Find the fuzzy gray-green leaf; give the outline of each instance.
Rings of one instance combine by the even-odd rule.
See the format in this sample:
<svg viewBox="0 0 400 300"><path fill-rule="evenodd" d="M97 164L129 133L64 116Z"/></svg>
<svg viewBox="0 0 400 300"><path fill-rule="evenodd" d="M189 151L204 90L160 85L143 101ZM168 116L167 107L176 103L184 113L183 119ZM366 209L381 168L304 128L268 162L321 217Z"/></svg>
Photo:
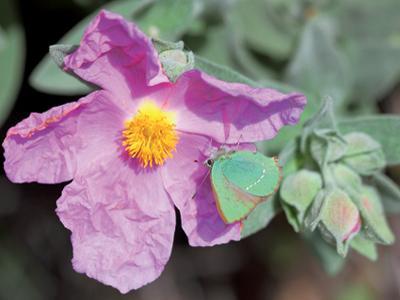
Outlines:
<svg viewBox="0 0 400 300"><path fill-rule="evenodd" d="M393 165L400 164L400 140L397 135L400 131L400 116L394 115L374 115L370 116L355 117L351 119L340 121L338 124L339 128L343 134L351 132L364 132L370 136L382 146L387 165Z"/></svg>
<svg viewBox="0 0 400 300"><path fill-rule="evenodd" d="M262 229L266 227L280 210L280 209L276 195L272 195L268 200L263 202L256 206L256 207L247 217L242 223L241 238L244 238L257 232Z"/></svg>

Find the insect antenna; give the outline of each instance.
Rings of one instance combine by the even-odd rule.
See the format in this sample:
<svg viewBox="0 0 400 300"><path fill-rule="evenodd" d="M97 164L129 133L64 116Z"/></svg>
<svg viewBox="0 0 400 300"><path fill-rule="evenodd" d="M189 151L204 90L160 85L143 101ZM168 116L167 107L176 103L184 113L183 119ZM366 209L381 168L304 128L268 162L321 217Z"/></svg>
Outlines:
<svg viewBox="0 0 400 300"><path fill-rule="evenodd" d="M241 140L243 136L241 133L240 135L237 142L235 146L235 150L233 151L238 151L239 150L240 140Z"/></svg>
<svg viewBox="0 0 400 300"><path fill-rule="evenodd" d="M194 199L196 196L201 186L202 186L209 175L211 171L213 162L214 162L213 159L209 158L206 162L205 164L208 166L208 170L204 176L203 177L200 183L197 188L196 192L192 195L191 199ZM243 135L241 134L235 146L235 150L233 151L237 151L239 147L240 143L241 138L242 140ZM226 139L224 143L220 146L220 149L224 149L224 147L228 144ZM212 145L213 140L211 138L210 143L210 148ZM198 162L196 159L195 162Z"/></svg>
<svg viewBox="0 0 400 300"><path fill-rule="evenodd" d="M194 199L196 196L198 192L198 191L200 188L202 186L209 175L211 171L211 168L209 168L206 173L203 177L200 183L197 187L197 188L196 192L192 195L191 199Z"/></svg>

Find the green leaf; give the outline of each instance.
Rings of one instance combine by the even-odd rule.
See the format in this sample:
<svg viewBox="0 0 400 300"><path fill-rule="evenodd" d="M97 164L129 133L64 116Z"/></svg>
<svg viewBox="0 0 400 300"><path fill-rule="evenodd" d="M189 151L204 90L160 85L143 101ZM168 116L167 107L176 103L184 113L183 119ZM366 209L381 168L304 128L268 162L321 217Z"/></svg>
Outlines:
<svg viewBox="0 0 400 300"><path fill-rule="evenodd" d="M271 80L265 81L261 84L227 67L213 62L199 56L195 55L195 68L199 69L210 75L211 75L221 80L232 82L243 83L255 87L262 87L275 89L279 91L284 93L293 92L294 88L285 84Z"/></svg>
<svg viewBox="0 0 400 300"><path fill-rule="evenodd" d="M230 82L235 82L247 84L254 87L258 86L258 83L247 77L227 67L218 64L196 55L195 56L195 68L199 69L210 75L214 76L219 79Z"/></svg>
<svg viewBox="0 0 400 300"><path fill-rule="evenodd" d="M240 30L235 30L235 21L233 17L228 17L225 26L224 35L219 42L225 42L225 48L227 48L224 53L224 57L230 56L234 63L232 64L234 67L252 78L260 78L261 80L271 78L275 75L273 70L265 64L261 63L246 45L246 34L244 37Z"/></svg>
<svg viewBox="0 0 400 300"><path fill-rule="evenodd" d="M194 0L118 0L105 5L103 8L122 15L129 20L134 20L140 28L150 35L158 38L175 40L190 26L195 13L197 13ZM51 60L48 54L45 57L34 70L30 77L30 84L35 88L40 91L53 94L66 95L79 95L88 93L90 90L87 86L66 73L60 71L57 67ZM66 34L57 44L62 44L71 45L78 44L84 31L92 19L98 14L99 10L97 10L81 21Z"/></svg>
<svg viewBox="0 0 400 300"><path fill-rule="evenodd" d="M301 88L320 97L330 96L340 104L347 96L350 89L350 80L349 75L351 73L347 66L346 57L341 54L336 48L335 42L335 25L332 20L322 16L317 16L309 21L304 30L300 40L300 44L295 54L286 71L286 78L289 83L293 85Z"/></svg>
<svg viewBox="0 0 400 300"><path fill-rule="evenodd" d="M300 29L296 18L290 16L290 12L294 6L298 6L296 2L279 3L272 1L253 0L250 5L247 0L239 0L233 6L231 12L232 26L245 40L248 45L253 49L278 59L283 59L287 58L292 50L296 35ZM286 10L283 14L281 10Z"/></svg>
<svg viewBox="0 0 400 300"><path fill-rule="evenodd" d="M373 175L374 183L379 192L381 196L383 205L385 209L385 211L393 213L400 213L400 189L398 185L391 179L387 176L381 173L377 173Z"/></svg>
<svg viewBox="0 0 400 300"><path fill-rule="evenodd" d="M29 81L34 88L40 91L47 93L62 95L78 95L87 94L91 89L80 81L67 73L60 71L57 65L52 60L48 53L36 67L30 76ZM79 43L84 31L92 19L98 14L99 10L98 9L73 27L69 32L65 34L57 44L74 45L79 44ZM131 16L136 9L142 8L143 3L147 3L150 1L141 1L137 0L133 1L127 0L117 0L103 7L113 12L121 14L125 17Z"/></svg>
<svg viewBox="0 0 400 300"><path fill-rule="evenodd" d="M282 168L283 176L284 178L288 175L295 172L300 169L302 165L304 160L302 156L300 154L298 150L298 140L292 140L289 140L285 146L279 154L279 163Z"/></svg>
<svg viewBox="0 0 400 300"><path fill-rule="evenodd" d="M0 128L7 117L12 108L13 104L16 99L21 83L23 75L25 59L25 44L23 28L19 21L14 5L14 1L10 0L2 0L0 3L0 23L2 40L2 44L0 48Z"/></svg>
<svg viewBox="0 0 400 300"><path fill-rule="evenodd" d="M302 223L306 212L308 208L316 196L318 192L322 187L322 179L319 173L303 169L286 177L283 182L280 189L280 198L287 204L295 208L297 217L300 224Z"/></svg>
<svg viewBox="0 0 400 300"><path fill-rule="evenodd" d="M276 195L274 195L269 199L263 202L256 206L256 207L248 216L242 223L241 238L244 238L257 232L267 226L280 210L279 204Z"/></svg>
<svg viewBox="0 0 400 300"><path fill-rule="evenodd" d="M354 199L361 213L364 223L363 221L364 230L368 239L372 240L378 243L385 244L392 244L394 241L394 236L387 222L383 209L379 195L376 190L372 187L368 186L364 186L359 196Z"/></svg>
<svg viewBox="0 0 400 300"><path fill-rule="evenodd" d="M197 36L190 36L189 38L185 38L185 44L188 48L193 50L197 55L218 64L223 65L230 67L234 67L234 63L232 59L231 55L229 55L230 49L229 45L226 41L226 37L228 33L226 27L222 25L217 25L209 28L205 34Z"/></svg>
<svg viewBox="0 0 400 300"><path fill-rule="evenodd" d="M134 20L144 32L152 37L154 37L166 40L174 41L187 31L191 26L194 18L199 13L201 8L199 0L160 0L156 1L151 1L155 3L148 9L135 15L134 12Z"/></svg>
<svg viewBox="0 0 400 300"><path fill-rule="evenodd" d="M360 254L364 256L373 261L375 261L378 257L378 255L375 243L365 238L360 234L358 234L351 242L350 246L356 251Z"/></svg>
<svg viewBox="0 0 400 300"><path fill-rule="evenodd" d="M399 39L400 25L397 12L400 10L400 2L396 0L369 1L361 0L353 0L351 1L342 1L337 14L339 29L342 34L341 39L346 48L349 58L349 66L353 71L355 76L353 99L364 104L368 101L375 101L385 95L398 81L400 77L400 46Z"/></svg>
<svg viewBox="0 0 400 300"><path fill-rule="evenodd" d="M371 116L355 117L351 119L341 121L337 124L342 133L356 132L363 132L369 135L381 145L385 156L387 165L393 165L400 164L400 140L398 137L398 132L400 132L400 117L395 115L373 115Z"/></svg>

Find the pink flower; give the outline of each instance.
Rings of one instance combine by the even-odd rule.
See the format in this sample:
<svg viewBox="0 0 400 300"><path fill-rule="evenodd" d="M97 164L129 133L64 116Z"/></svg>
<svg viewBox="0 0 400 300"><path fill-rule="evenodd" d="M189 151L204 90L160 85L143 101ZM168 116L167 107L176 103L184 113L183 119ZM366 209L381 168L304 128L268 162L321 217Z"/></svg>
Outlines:
<svg viewBox="0 0 400 300"><path fill-rule="evenodd" d="M65 227L72 231L73 257L72 262L75 270L117 288L123 293L136 289L154 280L159 276L170 256L175 226L175 205L180 211L183 228L192 246L209 246L240 239L241 223L225 224L218 214L208 181L199 187L200 181L208 170L203 164L213 147L218 147L223 143L234 144L240 139L248 147L254 142L273 138L282 126L296 124L306 103L305 97L300 94L285 94L269 89L254 88L241 84L223 82L195 69L181 75L175 83L171 83L164 74L152 43L135 25L110 12L102 11L90 24L84 35L79 48L65 59L65 68L87 81L97 85L100 89L75 102L53 108L42 114L34 113L9 130L3 144L6 159L4 167L10 180L19 183L25 182L56 183L72 180L64 189L57 203L57 213Z"/></svg>

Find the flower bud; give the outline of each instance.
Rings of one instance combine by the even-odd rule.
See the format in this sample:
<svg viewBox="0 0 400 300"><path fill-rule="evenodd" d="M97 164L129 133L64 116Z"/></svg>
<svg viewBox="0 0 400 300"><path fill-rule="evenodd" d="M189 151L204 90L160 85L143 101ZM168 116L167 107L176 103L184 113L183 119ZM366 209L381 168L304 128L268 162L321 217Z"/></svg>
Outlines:
<svg viewBox="0 0 400 300"><path fill-rule="evenodd" d="M175 82L178 77L183 73L193 68L194 66L194 53L179 49L172 49L170 50L165 50L159 54L159 58L163 67L165 73L171 81Z"/></svg>
<svg viewBox="0 0 400 300"><path fill-rule="evenodd" d="M343 190L335 188L326 194L321 211L320 222L321 230L330 233L336 242L337 250L340 255L345 256L347 252L349 242L359 231L361 227L361 221L359 211L348 195Z"/></svg>
<svg viewBox="0 0 400 300"><path fill-rule="evenodd" d="M368 186L363 186L360 195L357 200L357 203L364 221L364 229L368 237L372 240L378 243L387 244L392 244L394 241L394 236L391 230L388 225L383 209L381 201L379 195L376 190L372 187Z"/></svg>
<svg viewBox="0 0 400 300"><path fill-rule="evenodd" d="M316 172L311 171L307 170L302 170L290 175L283 181L282 186L280 190L280 197L284 202L292 207L296 210L299 223L303 223L304 216L306 211L314 199L318 192L322 187L322 180L320 175Z"/></svg>
<svg viewBox="0 0 400 300"><path fill-rule="evenodd" d="M355 172L351 169L345 165L341 164L333 164L329 167L332 173L334 179L339 188L351 193L357 193L360 189L362 185L362 180L360 176Z"/></svg>
<svg viewBox="0 0 400 300"><path fill-rule="evenodd" d="M380 170L385 167L386 163L383 151L380 144L368 135L364 133L358 132L352 132L343 137L347 142L349 146L345 155L342 161L360 174L365 175L370 175Z"/></svg>

